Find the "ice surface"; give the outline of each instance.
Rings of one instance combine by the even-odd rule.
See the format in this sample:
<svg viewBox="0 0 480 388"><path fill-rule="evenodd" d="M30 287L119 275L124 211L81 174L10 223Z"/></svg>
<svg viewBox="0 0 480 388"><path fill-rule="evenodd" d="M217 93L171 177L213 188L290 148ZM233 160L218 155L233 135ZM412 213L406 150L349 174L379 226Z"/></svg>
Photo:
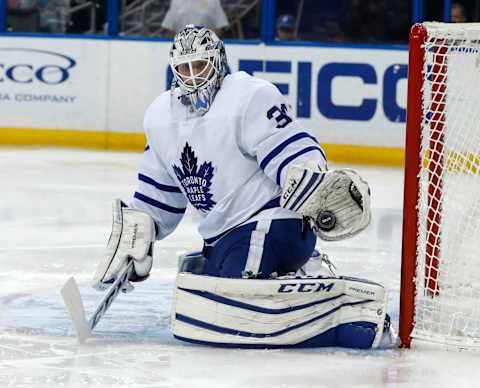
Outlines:
<svg viewBox="0 0 480 388"><path fill-rule="evenodd" d="M330 349L298 350L227 350L188 345L173 339L169 330L171 291L176 270L176 255L202 246L195 228L195 214L188 212L176 233L158 244L151 279L136 286L134 293L119 296L94 332L94 337L85 345L77 345L59 290L69 276L75 275L89 313L102 296L88 286L96 260L109 235L111 200L117 197L128 199L136 183L136 170L140 154L65 150L2 149L0 155L0 387L177 387L246 387L250 388L275 387L478 387L480 375L478 354L420 350L397 350L365 351ZM373 223L364 234L348 241L318 244L317 248L329 254L341 273L363 277L383 283L390 289L389 308L394 324L398 326L398 300L401 235L403 172L399 169L357 167L372 186Z"/></svg>

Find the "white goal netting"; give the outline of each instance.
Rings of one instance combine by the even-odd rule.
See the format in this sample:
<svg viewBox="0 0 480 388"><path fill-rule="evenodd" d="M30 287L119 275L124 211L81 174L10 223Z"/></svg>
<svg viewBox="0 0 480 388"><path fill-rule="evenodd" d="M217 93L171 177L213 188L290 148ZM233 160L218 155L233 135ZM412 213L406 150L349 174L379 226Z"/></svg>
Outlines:
<svg viewBox="0 0 480 388"><path fill-rule="evenodd" d="M427 37L424 49L423 96L423 118L422 123L420 183L418 205L419 218L418 233L414 330L411 337L444 344L480 348L480 24L455 24L425 23Z"/></svg>

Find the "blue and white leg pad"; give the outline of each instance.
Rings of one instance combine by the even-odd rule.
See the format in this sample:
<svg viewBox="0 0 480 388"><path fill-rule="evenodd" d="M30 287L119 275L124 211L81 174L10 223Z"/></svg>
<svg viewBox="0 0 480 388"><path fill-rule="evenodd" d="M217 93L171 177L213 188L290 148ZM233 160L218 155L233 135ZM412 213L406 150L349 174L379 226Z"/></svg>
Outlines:
<svg viewBox="0 0 480 388"><path fill-rule="evenodd" d="M320 277L310 278L286 277L269 280L249 279L233 279L213 277L188 273L178 273L176 282L172 312L172 331L176 338L195 343L226 347L261 348L337 346L359 348L377 348L382 337L386 310L387 290L379 284L360 279L343 277Z"/></svg>

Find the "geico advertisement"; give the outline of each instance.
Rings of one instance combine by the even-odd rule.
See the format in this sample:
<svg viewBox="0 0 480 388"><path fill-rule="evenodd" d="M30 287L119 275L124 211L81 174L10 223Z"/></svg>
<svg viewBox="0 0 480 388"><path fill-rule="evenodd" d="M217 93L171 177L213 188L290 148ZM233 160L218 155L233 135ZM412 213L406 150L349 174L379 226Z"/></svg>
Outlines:
<svg viewBox="0 0 480 388"><path fill-rule="evenodd" d="M407 50L390 50L313 47L297 47L229 44L226 48L231 71L243 70L274 83L286 97L297 117L325 143L355 144L403 147L405 131L407 76ZM112 61L109 106L110 127L117 132L134 128L140 131L144 111L150 102L170 85L172 75L167 62L170 43L121 42L115 41L111 49ZM127 57L126 52L133 54Z"/></svg>
<svg viewBox="0 0 480 388"><path fill-rule="evenodd" d="M169 42L69 39L0 38L0 126L136 132L142 131L143 114L154 98L168 88L171 76L168 66ZM403 147L405 130L406 104L407 50L367 49L331 47L304 47L227 44L227 53L232 71L243 70L274 83L286 97L297 117L325 143L359 144Z"/></svg>
<svg viewBox="0 0 480 388"><path fill-rule="evenodd" d="M108 63L107 43L103 42L48 39L2 38L0 42L0 126L7 127L50 128L93 130L104 130L106 121L106 71Z"/></svg>
<svg viewBox="0 0 480 388"><path fill-rule="evenodd" d="M407 64L408 56L406 50L350 49L319 47L291 47L271 46L259 49L260 55L247 47L235 46L228 50L232 67L243 70L273 82L287 98L297 116L308 128L312 129L323 142L336 143L375 145L402 147L404 143L406 112L407 78Z"/></svg>

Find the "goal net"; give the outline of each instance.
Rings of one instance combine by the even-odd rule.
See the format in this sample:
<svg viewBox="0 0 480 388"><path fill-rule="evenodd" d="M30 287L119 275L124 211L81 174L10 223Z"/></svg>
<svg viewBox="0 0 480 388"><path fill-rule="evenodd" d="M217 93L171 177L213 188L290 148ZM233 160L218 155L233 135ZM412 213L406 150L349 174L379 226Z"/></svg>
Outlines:
<svg viewBox="0 0 480 388"><path fill-rule="evenodd" d="M400 325L400 335L403 346L424 342L480 350L480 24L472 23L460 24L424 23L413 26L410 34L405 187L404 200L404 225Z"/></svg>

